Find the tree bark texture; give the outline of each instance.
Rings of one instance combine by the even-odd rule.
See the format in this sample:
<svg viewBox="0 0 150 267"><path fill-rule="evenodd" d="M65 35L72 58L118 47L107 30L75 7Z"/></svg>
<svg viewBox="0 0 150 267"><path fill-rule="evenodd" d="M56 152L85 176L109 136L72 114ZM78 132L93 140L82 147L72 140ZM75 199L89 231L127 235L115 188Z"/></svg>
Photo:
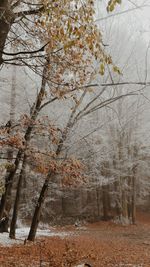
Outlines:
<svg viewBox="0 0 150 267"><path fill-rule="evenodd" d="M49 181L52 175L51 173L50 173L45 180L44 185L43 183L42 189L40 193L40 195L37 202L34 213L31 225L30 231L27 239L30 241L34 241L36 234L37 229L40 217L40 216L42 205L46 197L46 193L47 195Z"/></svg>
<svg viewBox="0 0 150 267"><path fill-rule="evenodd" d="M3 62L3 51L5 46L6 40L12 24L14 20L14 16L13 12L12 12L9 4L9 0L0 0L0 66Z"/></svg>
<svg viewBox="0 0 150 267"><path fill-rule="evenodd" d="M14 168L10 171L5 180L5 191L3 195L2 196L0 206L0 220L3 216L3 214L7 205L9 205L11 193L12 186L14 177L19 166L21 160L22 154L22 150L19 150L14 163ZM8 198L9 195L9 200Z"/></svg>
<svg viewBox="0 0 150 267"><path fill-rule="evenodd" d="M13 239L15 238L15 234L17 218L18 217L19 205L21 193L22 183L25 173L26 162L27 156L26 158L26 154L24 154L23 162L21 171L19 176L16 192L15 201L14 205L12 218L11 222L10 229L9 237Z"/></svg>

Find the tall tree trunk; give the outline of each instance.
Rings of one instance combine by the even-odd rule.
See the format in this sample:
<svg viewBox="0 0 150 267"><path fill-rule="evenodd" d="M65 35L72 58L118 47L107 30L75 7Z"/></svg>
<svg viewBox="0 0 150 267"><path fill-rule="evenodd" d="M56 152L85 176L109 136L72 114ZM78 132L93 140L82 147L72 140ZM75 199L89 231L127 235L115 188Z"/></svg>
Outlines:
<svg viewBox="0 0 150 267"><path fill-rule="evenodd" d="M8 200L8 196L12 195L11 194L11 192L13 181L13 179L15 175L21 161L22 154L22 150L19 150L16 158L14 164L14 168L8 173L10 174L7 174L5 181L5 192L2 194L0 206L0 218L4 217L3 216L4 211Z"/></svg>
<svg viewBox="0 0 150 267"><path fill-rule="evenodd" d="M14 15L11 10L9 3L11 1L7 0L0 0L0 66L3 62L3 52L7 37L8 34L10 30L12 24L14 20Z"/></svg>
<svg viewBox="0 0 150 267"><path fill-rule="evenodd" d="M28 237L27 239L30 241L34 241L36 234L39 221L41 212L42 204L43 204L46 197L46 194L48 190L48 185L50 180L55 174L50 172L47 176L44 183L42 188L37 202L32 220L31 226ZM73 118L79 105L79 103L81 103L83 99L84 93L83 94L80 99L81 101L78 102L75 106L71 113L70 117L66 126L59 141L56 151L56 156L59 156L63 148L64 143L68 135L70 129L74 124L75 123Z"/></svg>
<svg viewBox="0 0 150 267"><path fill-rule="evenodd" d="M10 119L9 123L10 129L10 135L14 134L13 133L13 131L11 129L15 122L15 111L16 93L16 67L14 66L13 65L12 78L11 94L10 101ZM6 215L7 219L8 220L3 221L3 230L4 228L7 232L8 230L8 221L11 204L11 184L9 187L7 201L7 205L5 206L4 203L5 202L3 198L2 200L2 204L3 204L0 214L1 212L1 216L0 219L2 216L5 217ZM12 163L13 159L13 150L12 148L8 148L7 155L8 158L8 162ZM6 177L5 185L6 185L5 187L7 187L7 183L7 179ZM5 207L5 213L6 214L3 214L4 210ZM9 173L7 170L7 175L9 175ZM5 227L4 225L5 223Z"/></svg>
<svg viewBox="0 0 150 267"><path fill-rule="evenodd" d="M12 220L11 221L10 234L10 238L15 238L16 223L17 221L19 206L21 192L22 186L22 182L24 177L26 164L26 160L27 158L25 152L24 154L23 161L21 170L18 181L16 192L15 203L14 203ZM31 116L32 120L35 121L38 115L39 109L40 109L44 94L45 90L46 83L46 79L47 65L45 65L43 72L42 82L41 87L41 89L38 95L37 100L35 107L35 109L33 109ZM32 129L34 127L32 123L28 128L25 135L26 144L26 148L28 146L31 138Z"/></svg>
<svg viewBox="0 0 150 267"><path fill-rule="evenodd" d="M96 193L97 207L97 215L99 219L100 216L100 195L101 189L100 191L100 187L99 184L96 188Z"/></svg>
<svg viewBox="0 0 150 267"><path fill-rule="evenodd" d="M132 224L135 224L136 222L136 178L133 174L132 181L132 201L131 205L132 209Z"/></svg>
<svg viewBox="0 0 150 267"><path fill-rule="evenodd" d="M48 191L49 181L52 175L51 172L46 178L41 190L40 195L37 202L33 217L31 227L30 226L30 231L28 236L28 240L30 241L34 241L36 234L37 229L40 217L42 205L43 204L46 197L47 191Z"/></svg>
<svg viewBox="0 0 150 267"><path fill-rule="evenodd" d="M5 191L3 195L2 196L0 206L0 218L2 218L7 202L8 196L11 195L11 191L14 178L15 175L21 161L23 153L22 149L20 149L17 154L14 164L14 168L8 173L10 174L6 174L5 185ZM32 109L31 117L31 121L34 122L36 119L40 110L41 105L44 95L46 82L46 78L47 64L46 64L43 71L43 77L40 92L39 92L37 97L36 102L31 109ZM33 123L27 127L24 137L24 139L27 141L25 142L29 142L33 127L34 127L34 123Z"/></svg>
<svg viewBox="0 0 150 267"><path fill-rule="evenodd" d="M115 204L116 214L119 219L121 219L122 210L121 207L120 191L120 181L116 180L114 183L115 194L116 194L115 200Z"/></svg>
<svg viewBox="0 0 150 267"><path fill-rule="evenodd" d="M132 169L133 174L132 179L132 204L131 202L132 210L132 224L135 224L136 222L136 182L137 166L139 165L135 164L134 165ZM135 146L133 152L134 159L136 159L138 154L138 151L137 146Z"/></svg>
<svg viewBox="0 0 150 267"><path fill-rule="evenodd" d="M20 198L21 194L22 182L25 174L26 160L26 154L24 154L23 162L21 171L19 176L16 192L15 200L14 205L12 218L11 222L10 229L9 237L13 239L15 238L16 223L17 221L19 206Z"/></svg>
<svg viewBox="0 0 150 267"><path fill-rule="evenodd" d="M131 181L131 177L128 177L128 192L127 203L128 217L128 218L131 224L132 216L132 204L131 206L132 200L131 201L132 198L131 194L132 188L131 183L132 185Z"/></svg>
<svg viewBox="0 0 150 267"><path fill-rule="evenodd" d="M102 196L103 210L103 218L106 222L109 218L109 206L108 199L109 201L108 197L108 193L107 189L108 191L108 186L107 185L103 185L102 188Z"/></svg>
<svg viewBox="0 0 150 267"><path fill-rule="evenodd" d="M11 126L14 126L15 120L15 116L16 100L16 86L17 88L16 79L16 66L13 66L12 73L12 80L11 91L10 106L10 118Z"/></svg>
<svg viewBox="0 0 150 267"><path fill-rule="evenodd" d="M125 224L128 223L128 210L127 201L127 197L126 192L124 188L122 188L122 216Z"/></svg>
<svg viewBox="0 0 150 267"><path fill-rule="evenodd" d="M43 202L44 203L48 189L49 183L52 178L55 174L51 172L49 172L42 187L37 203L35 209L31 224L31 225L28 237L27 239L30 241L34 241L36 234L40 217L42 206ZM67 126L62 134L62 138L61 138L57 147L56 153L56 157L57 155L58 157L62 150L64 142L66 139L69 128Z"/></svg>

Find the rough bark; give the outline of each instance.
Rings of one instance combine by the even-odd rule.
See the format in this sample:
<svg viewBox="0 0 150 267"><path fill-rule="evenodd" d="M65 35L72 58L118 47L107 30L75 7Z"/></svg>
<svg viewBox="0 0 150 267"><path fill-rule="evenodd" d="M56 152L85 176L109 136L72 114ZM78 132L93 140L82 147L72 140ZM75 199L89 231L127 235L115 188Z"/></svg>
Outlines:
<svg viewBox="0 0 150 267"><path fill-rule="evenodd" d="M16 94L16 69L17 68L13 67L12 76L12 83L11 90L10 107L10 119L8 123L7 124L9 123L11 127L14 125L15 119L15 110ZM5 208L5 212L7 215L8 216L10 210L11 196L11 187L10 185L7 199L9 199L8 204ZM12 148L8 148L7 154L8 160L8 162L12 163L13 155L13 150ZM8 222L7 220L3 220L3 229L7 229L8 227ZM11 134L12 136L13 132L10 128L10 136ZM1 216L5 217L7 217L3 215L5 214L1 214ZM9 175L9 172L6 173ZM4 224L6 224L5 228L4 225ZM6 180L5 182L7 182ZM3 209L2 210L3 212Z"/></svg>
<svg viewBox="0 0 150 267"><path fill-rule="evenodd" d="M9 0L0 0L0 66L3 62L3 51L5 46L6 40L12 24L14 20L14 15L9 4Z"/></svg>
<svg viewBox="0 0 150 267"><path fill-rule="evenodd" d="M3 216L3 214L5 210L6 204L9 205L10 199L8 199L8 195L9 197L10 198L12 186L14 177L19 166L21 160L22 154L23 153L22 150L19 150L14 163L14 168L10 171L5 180L5 191L3 195L2 195L0 207L0 218L4 217Z"/></svg>
<svg viewBox="0 0 150 267"><path fill-rule="evenodd" d="M31 226L30 231L28 236L28 240L30 241L34 241L36 234L37 229L40 217L40 216L42 205L46 197L46 196L48 189L49 181L52 175L51 173L50 173L45 180L44 184L43 185L42 189L40 193L40 195L37 202L33 217Z"/></svg>
<svg viewBox="0 0 150 267"><path fill-rule="evenodd" d="M21 193L22 186L22 182L25 174L26 160L26 154L24 154L23 162L21 171L19 176L16 192L15 201L14 205L12 218L11 222L10 229L9 237L13 239L15 238L15 234L17 218L18 217L19 205Z"/></svg>

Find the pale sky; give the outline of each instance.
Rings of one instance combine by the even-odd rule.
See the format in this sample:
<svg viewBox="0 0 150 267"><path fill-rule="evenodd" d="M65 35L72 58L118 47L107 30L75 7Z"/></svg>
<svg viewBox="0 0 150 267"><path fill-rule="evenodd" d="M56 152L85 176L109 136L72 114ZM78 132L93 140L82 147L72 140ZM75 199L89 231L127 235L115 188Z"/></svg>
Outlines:
<svg viewBox="0 0 150 267"><path fill-rule="evenodd" d="M140 34L142 34L143 39L147 42L149 42L150 40L150 0L122 0L122 4L116 6L115 11L109 14L107 13L106 8L108 1L109 0L97 0L97 4L96 8L97 14L97 19L101 18L99 22L100 24L104 21L111 21L112 19L117 21L121 21L123 20L127 27L129 27L133 30L133 34L136 32Z"/></svg>
<svg viewBox="0 0 150 267"><path fill-rule="evenodd" d="M148 46L150 47L150 0L145 1L143 0L122 0L122 5L117 5L114 11L108 14L106 8L108 0L97 0L96 11L96 19L102 32L104 40L107 44L108 41L108 48L112 48L111 41L113 44L114 49L118 49L118 60L117 64L119 65L123 58L128 57L128 52L132 46L135 51L135 47L139 47L137 54L137 63L139 66L139 74L141 74L141 80L145 80L145 72L146 52L147 54L147 81L150 82L150 49L148 50ZM145 140L146 144L150 139L150 121L149 117L150 111L150 89L148 86L145 91L149 101L147 100L144 107L144 112L142 112L141 133L141 137ZM121 36L120 32L124 33L124 40L119 37ZM119 50L125 47L120 57ZM117 53L113 54L110 49L110 54L113 55L113 60ZM133 70L138 67L132 63ZM128 34L130 36L129 41L125 36ZM118 40L116 38L118 32ZM109 36L109 29L111 33ZM141 63L139 62L141 57ZM112 41L114 37L114 42ZM145 46L143 45L145 42ZM130 79L134 79L134 77ZM114 29L117 28L117 30Z"/></svg>

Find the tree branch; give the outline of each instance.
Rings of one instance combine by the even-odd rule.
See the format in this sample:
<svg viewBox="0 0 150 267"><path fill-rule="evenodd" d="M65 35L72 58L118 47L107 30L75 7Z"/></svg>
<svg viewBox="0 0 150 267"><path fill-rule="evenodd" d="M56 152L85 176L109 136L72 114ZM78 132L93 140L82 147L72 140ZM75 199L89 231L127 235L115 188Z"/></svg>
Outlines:
<svg viewBox="0 0 150 267"><path fill-rule="evenodd" d="M15 13L16 18L23 16L34 15L38 14L44 10L44 6L43 6L40 8L36 9L26 10L18 12Z"/></svg>
<svg viewBox="0 0 150 267"><path fill-rule="evenodd" d="M40 48L36 50L30 51L22 51L14 53L4 52L6 51L0 51L0 53L1 53L8 56L14 56L28 54L33 54L38 53L44 51L44 49L48 44L50 42L47 43L43 46Z"/></svg>
<svg viewBox="0 0 150 267"><path fill-rule="evenodd" d="M21 0L19 0L15 2L11 7L13 10L15 8L20 4Z"/></svg>
<svg viewBox="0 0 150 267"><path fill-rule="evenodd" d="M48 101L41 105L40 109L39 110L43 109L44 107L58 99L58 97L54 97L54 98Z"/></svg>
<svg viewBox="0 0 150 267"><path fill-rule="evenodd" d="M149 86L150 84L150 82L138 82L131 81L127 82L123 82L111 83L103 83L99 85L102 86L109 86L107 87L112 86L129 85L144 85Z"/></svg>

